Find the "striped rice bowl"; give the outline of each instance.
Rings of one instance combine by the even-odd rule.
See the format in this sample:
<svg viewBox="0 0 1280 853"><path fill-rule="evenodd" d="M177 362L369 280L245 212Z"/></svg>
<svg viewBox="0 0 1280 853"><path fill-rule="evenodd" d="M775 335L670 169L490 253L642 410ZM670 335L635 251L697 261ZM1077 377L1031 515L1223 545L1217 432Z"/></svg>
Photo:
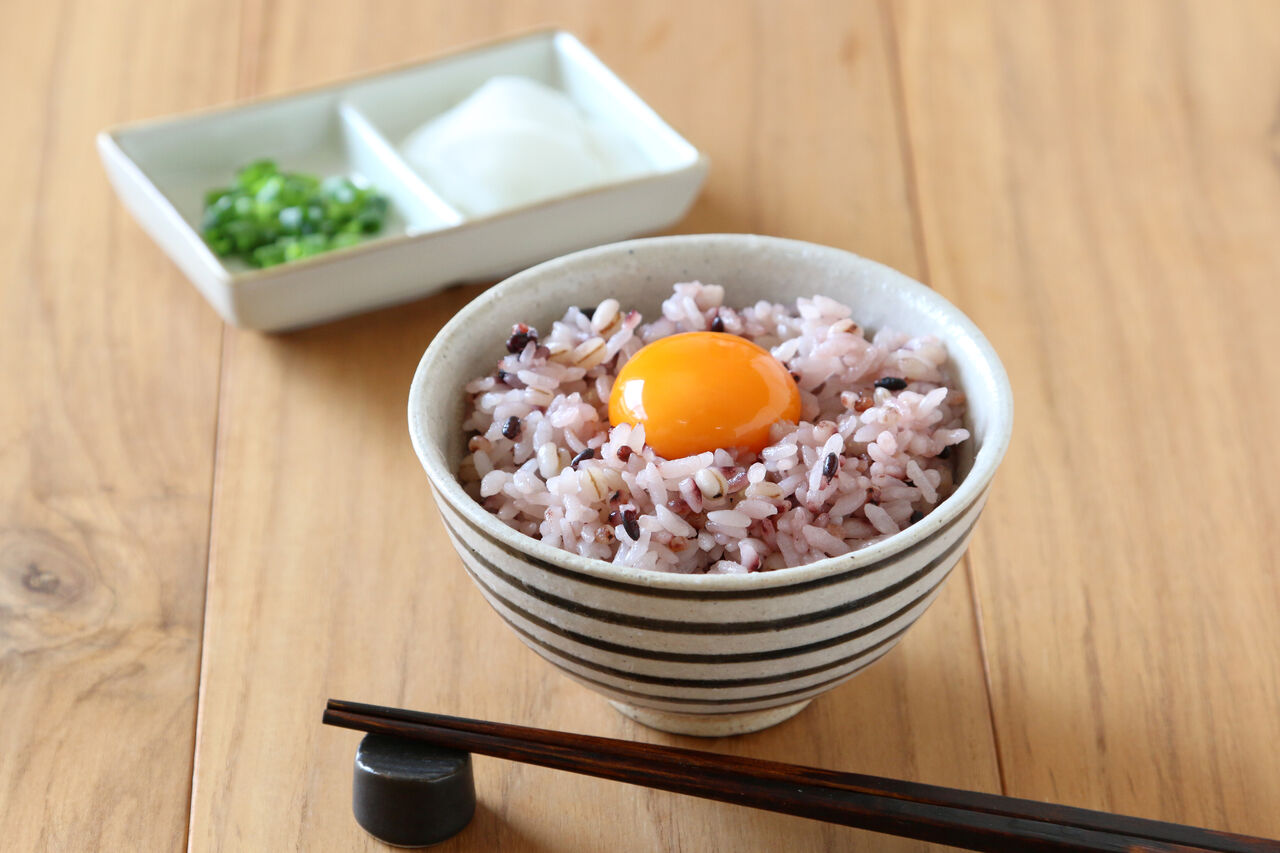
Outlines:
<svg viewBox="0 0 1280 853"><path fill-rule="evenodd" d="M967 546L1012 432L1012 395L999 358L974 324L940 295L887 267L838 249L774 237L706 234L643 239L589 249L527 269L480 295L438 333L419 364L409 394L408 425L448 537L484 599L531 650L644 725L686 734L727 735L773 726L889 653L936 598ZM639 429L607 426L604 403L620 364L649 339L714 326L752 338L771 350L799 376L804 424L780 428L760 455L728 451L664 460L650 452Z"/></svg>
<svg viewBox="0 0 1280 853"><path fill-rule="evenodd" d="M590 310L571 307L543 339L525 323L515 326L497 368L465 386L470 399L464 427L472 433L458 476L470 495L512 528L567 551L629 567L675 573L739 574L799 566L871 545L924 518L953 488L952 448L966 440L964 395L950 383L945 346L933 336L913 336L881 328L868 340L847 306L820 294L786 305L763 301L741 309L726 306L722 286L693 282L675 284L653 323L609 297ZM608 424L608 399L618 371L643 345L674 333L709 330L741 335L767 349L793 373L801 393L801 422L774 424L767 446L758 454L743 448L723 448L677 459L664 459L645 443L644 425Z"/></svg>

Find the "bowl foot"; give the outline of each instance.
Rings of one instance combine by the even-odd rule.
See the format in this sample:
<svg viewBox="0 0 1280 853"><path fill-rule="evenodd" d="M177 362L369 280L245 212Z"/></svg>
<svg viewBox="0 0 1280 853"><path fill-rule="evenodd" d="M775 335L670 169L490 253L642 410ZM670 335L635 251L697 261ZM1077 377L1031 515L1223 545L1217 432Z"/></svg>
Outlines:
<svg viewBox="0 0 1280 853"><path fill-rule="evenodd" d="M707 737L719 737L750 733L762 730L787 720L799 713L810 703L811 698L799 702L762 710L725 714L686 714L636 706L609 700L609 704L625 716L647 727L671 733Z"/></svg>

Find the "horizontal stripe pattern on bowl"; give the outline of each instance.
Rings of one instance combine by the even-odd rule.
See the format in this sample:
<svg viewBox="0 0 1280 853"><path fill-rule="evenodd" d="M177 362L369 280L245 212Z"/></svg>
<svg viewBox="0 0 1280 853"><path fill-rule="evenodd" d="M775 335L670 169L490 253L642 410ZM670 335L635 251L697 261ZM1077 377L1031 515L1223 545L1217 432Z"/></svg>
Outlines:
<svg viewBox="0 0 1280 853"><path fill-rule="evenodd" d="M526 645L574 679L612 699L632 705L682 713L724 714L772 708L812 697L853 676L888 652L934 600L943 582L962 556L985 502L985 492L973 505L913 546L865 565L851 559L849 569L759 590L705 592L631 584L535 560L493 537L436 492L436 501L450 539L483 596Z"/></svg>

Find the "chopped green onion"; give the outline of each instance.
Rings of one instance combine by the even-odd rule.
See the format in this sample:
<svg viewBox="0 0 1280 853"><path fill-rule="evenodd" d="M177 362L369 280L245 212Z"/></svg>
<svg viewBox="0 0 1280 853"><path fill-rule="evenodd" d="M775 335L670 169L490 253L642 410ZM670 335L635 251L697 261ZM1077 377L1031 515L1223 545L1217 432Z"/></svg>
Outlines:
<svg viewBox="0 0 1280 853"><path fill-rule="evenodd" d="M281 172L274 161L264 159L249 163L237 170L232 186L213 189L205 193L202 233L210 248L221 257L239 257L254 267L267 267L354 245L365 236L381 231L389 208L388 199L369 187L361 187L346 176L334 176L321 180L309 174Z"/></svg>

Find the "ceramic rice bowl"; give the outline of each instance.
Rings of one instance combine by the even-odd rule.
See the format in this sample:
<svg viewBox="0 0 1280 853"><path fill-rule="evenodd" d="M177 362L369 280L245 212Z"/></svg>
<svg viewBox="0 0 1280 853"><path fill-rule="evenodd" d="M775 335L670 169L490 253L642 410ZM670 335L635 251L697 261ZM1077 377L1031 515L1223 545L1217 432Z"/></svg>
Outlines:
<svg viewBox="0 0 1280 853"><path fill-rule="evenodd" d="M465 569L490 604L530 648L575 680L604 695L620 711L650 727L686 734L723 735L759 730L797 714L812 698L835 687L887 654L930 605L967 546L1012 432L1012 398L1007 376L993 349L972 322L939 295L899 272L844 251L802 242L750 235L697 235L636 240L589 249L541 264L507 279L470 303L440 331L422 358L409 393L409 423L413 444L428 476L443 521ZM498 363L514 322L546 328L571 305L592 305L611 297L652 317L674 283L696 280L725 286L725 304L742 306L764 299L782 303L820 293L852 306L854 320L869 331L887 326L913 335L934 334L946 344L953 379L967 396L966 426L973 436L956 453L958 487L925 518L893 536L854 552L794 568L735 575L684 575L632 569L562 551L511 529L465 494L455 474L467 448L463 424L466 383Z"/></svg>

